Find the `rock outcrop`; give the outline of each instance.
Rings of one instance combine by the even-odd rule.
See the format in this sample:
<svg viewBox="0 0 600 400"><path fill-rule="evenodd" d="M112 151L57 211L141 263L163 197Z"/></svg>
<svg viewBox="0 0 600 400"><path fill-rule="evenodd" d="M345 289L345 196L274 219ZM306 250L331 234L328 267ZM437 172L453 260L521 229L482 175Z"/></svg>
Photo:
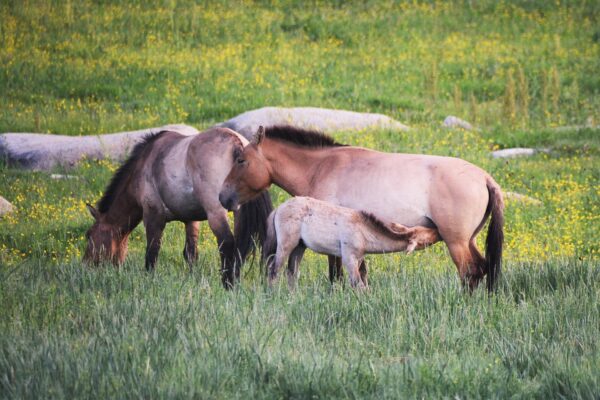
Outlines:
<svg viewBox="0 0 600 400"><path fill-rule="evenodd" d="M46 134L24 133L7 133L0 135L0 159L5 160L9 165L34 170L50 170L57 167L71 168L84 158L95 159L110 158L120 160L125 158L133 146L147 135L164 130L176 131L187 135L199 133L195 128L185 125L168 125L166 126L135 131L101 135L81 136L70 136Z"/></svg>
<svg viewBox="0 0 600 400"><path fill-rule="evenodd" d="M318 130L327 133L339 131L349 131L373 129L384 129L406 131L409 127L383 114L363 113L348 111L309 107L284 108L278 107L266 107L246 112L217 125L235 130L247 138L251 138L260 126L290 125L301 128Z"/></svg>

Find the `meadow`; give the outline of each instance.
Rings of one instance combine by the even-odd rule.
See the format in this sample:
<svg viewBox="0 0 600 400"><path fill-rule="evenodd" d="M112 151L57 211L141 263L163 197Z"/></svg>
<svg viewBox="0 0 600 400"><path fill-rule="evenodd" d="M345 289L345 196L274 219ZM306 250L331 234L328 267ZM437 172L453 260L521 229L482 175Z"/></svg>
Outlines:
<svg viewBox="0 0 600 400"><path fill-rule="evenodd" d="M281 2L3 1L0 12L0 132L42 132L74 135L95 134L179 123L204 128L248 110L266 106L317 106L387 114L412 127L411 132L338 132L337 141L388 151L459 156L488 170L505 190L522 194L542 202L506 200L505 259L499 290L491 298L481 289L470 295L461 290L453 264L442 243L410 256L395 254L368 257L371 290L359 295L345 285L328 285L325 257L307 253L296 293L289 293L284 283L273 291L265 290L256 258L245 265L240 286L226 293L219 284L217 244L205 223L201 229L199 261L191 272L182 260L183 224L168 225L156 273L143 271L144 229L138 227L131 238L129 258L119 270L110 266L92 268L81 264L85 232L92 222L84 203L98 201L118 163L87 160L74 170L54 172L72 174L74 179L52 180L49 173L17 170L0 162L0 192L16 209L0 219L0 398L144 397L217 398L424 398L600 398L600 184L600 3L592 1L434 2ZM493 159L489 151L518 146L550 149L527 158ZM446 115L457 115L479 127L474 132L440 127ZM279 189L270 190L276 205L287 197Z"/></svg>

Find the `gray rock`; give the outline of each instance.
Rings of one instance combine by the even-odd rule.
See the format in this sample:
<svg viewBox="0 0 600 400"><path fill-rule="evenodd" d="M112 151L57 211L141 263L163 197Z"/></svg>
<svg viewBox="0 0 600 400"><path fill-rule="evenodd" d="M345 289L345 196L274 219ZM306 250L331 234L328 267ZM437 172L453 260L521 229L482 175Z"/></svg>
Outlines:
<svg viewBox="0 0 600 400"><path fill-rule="evenodd" d="M532 148L510 148L498 150L491 152L492 158L511 158L521 156L530 156L535 154L539 150Z"/></svg>
<svg viewBox="0 0 600 400"><path fill-rule="evenodd" d="M371 129L385 129L407 131L409 127L387 116L380 114L366 113L309 107L284 108L276 107L266 107L246 112L218 125L235 130L250 140L260 126L290 125L300 128L318 130L327 133L339 131L351 131Z"/></svg>
<svg viewBox="0 0 600 400"><path fill-rule="evenodd" d="M147 135L163 130L173 130L187 135L199 133L195 128L185 125L168 125L162 127L103 135L83 136L69 136L27 133L6 133L0 135L0 159L5 160L11 165L33 170L50 170L56 167L71 168L84 158L93 159L109 158L119 160L124 159L134 145ZM337 131L376 129L408 130L407 126L385 115L307 107L291 108L266 107L241 114L223 123L217 125L235 130L250 140L260 126L270 126L287 124L306 129L314 129L329 133Z"/></svg>
<svg viewBox="0 0 600 400"><path fill-rule="evenodd" d="M119 160L124 159L133 146L149 134L158 132L162 130L173 130L187 135L199 133L195 128L185 125L168 125L166 126L135 131L102 135L84 136L69 136L46 134L22 133L7 133L0 135L0 159L6 160L9 165L18 166L26 169L37 170L49 170L58 166L69 168L77 164L83 158L97 159L110 158Z"/></svg>
<svg viewBox="0 0 600 400"><path fill-rule="evenodd" d="M461 128L467 130L473 130L474 128L470 123L459 118L455 116L447 116L444 120L442 124L442 126L449 128Z"/></svg>
<svg viewBox="0 0 600 400"><path fill-rule="evenodd" d="M14 207L11 203L7 201L4 197L0 196L0 217L4 216L4 215L13 211Z"/></svg>

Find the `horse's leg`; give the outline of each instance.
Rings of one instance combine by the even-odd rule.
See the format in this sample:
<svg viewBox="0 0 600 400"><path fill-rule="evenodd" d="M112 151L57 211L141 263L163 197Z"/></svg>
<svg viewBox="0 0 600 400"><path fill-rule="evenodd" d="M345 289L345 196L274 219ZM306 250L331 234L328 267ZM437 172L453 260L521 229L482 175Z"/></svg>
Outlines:
<svg viewBox="0 0 600 400"><path fill-rule="evenodd" d="M186 233L186 238L183 253L184 258L188 264L191 270L193 265L197 260L198 256L197 251L197 246L199 226L200 223L197 221L190 221L185 223Z"/></svg>
<svg viewBox="0 0 600 400"><path fill-rule="evenodd" d="M306 248L303 243L300 243L292 252L289 257L288 264L288 286L290 290L295 290L298 278L298 271L299 265L301 261Z"/></svg>
<svg viewBox="0 0 600 400"><path fill-rule="evenodd" d="M360 264L359 269L361 280L365 286L366 287L368 287L368 283L367 274L368 273L367 268L366 262L364 258L363 258Z"/></svg>
<svg viewBox="0 0 600 400"><path fill-rule="evenodd" d="M210 213L207 218L211 230L216 237L221 261L221 270L223 286L227 289L231 289L235 283L236 279L239 278L239 268L237 265L237 258L235 254L235 243L234 238L229 226L227 218L227 213L225 209L221 209L216 212Z"/></svg>
<svg viewBox="0 0 600 400"><path fill-rule="evenodd" d="M329 278L332 285L335 281L339 281L343 279L342 261L340 257L328 255L329 271Z"/></svg>
<svg viewBox="0 0 600 400"><path fill-rule="evenodd" d="M468 286L470 291L476 288L484 275L485 260L474 246L471 245L470 241L457 241L455 242L447 243L448 248L453 261L457 267L460 279L464 286Z"/></svg>
<svg viewBox="0 0 600 400"><path fill-rule="evenodd" d="M278 273L285 260L288 259L293 250L297 247L290 243L289 238L277 236L277 248L274 260L269 266L268 271L268 283L269 287L273 286L277 279Z"/></svg>
<svg viewBox="0 0 600 400"><path fill-rule="evenodd" d="M355 252L350 249L342 249L342 262L346 268L349 276L349 280L352 287L358 289L364 289L365 286L361 278L359 270L359 266L363 258L358 256Z"/></svg>
<svg viewBox="0 0 600 400"><path fill-rule="evenodd" d="M166 223L165 219L161 217L158 217L154 214L150 214L152 216L146 217L149 213L145 213L144 218L144 224L146 232L147 242L145 262L145 266L148 271L152 271L154 269L158 256L161 245L162 236Z"/></svg>

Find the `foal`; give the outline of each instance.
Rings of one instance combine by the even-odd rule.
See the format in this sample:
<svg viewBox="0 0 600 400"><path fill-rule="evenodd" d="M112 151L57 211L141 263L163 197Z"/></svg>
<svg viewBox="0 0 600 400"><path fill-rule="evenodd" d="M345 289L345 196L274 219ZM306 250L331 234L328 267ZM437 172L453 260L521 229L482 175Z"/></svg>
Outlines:
<svg viewBox="0 0 600 400"><path fill-rule="evenodd" d="M366 253L383 253L405 251L409 254L416 249L421 249L441 240L437 230L420 226L408 227L395 223L387 224L368 213L334 205L323 201L307 197L295 197L285 202L269 215L266 241L264 257L268 260L268 279L270 287L276 279L279 269L288 257L288 285L293 288L297 279L298 266L307 247L316 252L339 257L347 270L351 286L361 289L366 287L366 283L360 278L359 267Z"/></svg>

